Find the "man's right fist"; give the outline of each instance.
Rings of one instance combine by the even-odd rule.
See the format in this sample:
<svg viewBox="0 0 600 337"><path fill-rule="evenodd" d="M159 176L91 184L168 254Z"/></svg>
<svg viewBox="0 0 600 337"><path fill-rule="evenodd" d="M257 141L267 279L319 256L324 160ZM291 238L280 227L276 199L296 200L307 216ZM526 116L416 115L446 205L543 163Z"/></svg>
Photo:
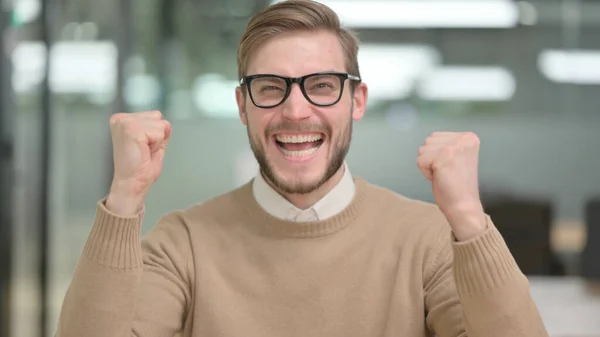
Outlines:
<svg viewBox="0 0 600 337"><path fill-rule="evenodd" d="M124 216L133 215L141 210L146 196L151 186L159 177L162 170L165 149L171 134L171 124L163 118L159 110L150 112L126 113L118 113L111 116L110 125L113 146L114 174L111 189L106 204L107 208L111 211Z"/></svg>

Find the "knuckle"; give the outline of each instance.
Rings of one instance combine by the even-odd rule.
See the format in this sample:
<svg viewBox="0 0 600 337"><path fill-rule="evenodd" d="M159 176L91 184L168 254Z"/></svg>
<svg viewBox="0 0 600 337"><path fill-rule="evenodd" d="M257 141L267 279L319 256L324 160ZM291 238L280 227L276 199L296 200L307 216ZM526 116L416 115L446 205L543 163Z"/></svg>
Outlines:
<svg viewBox="0 0 600 337"><path fill-rule="evenodd" d="M158 110L153 110L145 113L149 116L150 116L158 118L162 118L163 116L163 114Z"/></svg>
<svg viewBox="0 0 600 337"><path fill-rule="evenodd" d="M425 157L421 157L423 156L419 157L418 157L417 161L417 165L420 167L426 167L430 165L430 160Z"/></svg>
<svg viewBox="0 0 600 337"><path fill-rule="evenodd" d="M455 151L454 147L448 145L441 148L440 151L443 155L452 155Z"/></svg>
<svg viewBox="0 0 600 337"><path fill-rule="evenodd" d="M109 119L109 123L110 125L114 125L120 122L123 118L125 114L123 113L114 113L116 114L112 114Z"/></svg>
<svg viewBox="0 0 600 337"><path fill-rule="evenodd" d="M472 132L465 132L462 136L463 139L470 145L478 145L480 144L480 140L478 136L474 133Z"/></svg>

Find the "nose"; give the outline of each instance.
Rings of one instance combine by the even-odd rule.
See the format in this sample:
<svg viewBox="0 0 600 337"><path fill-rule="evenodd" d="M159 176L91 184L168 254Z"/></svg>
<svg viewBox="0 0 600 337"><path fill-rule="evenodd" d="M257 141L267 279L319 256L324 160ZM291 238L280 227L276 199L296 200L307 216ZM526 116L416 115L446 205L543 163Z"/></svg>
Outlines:
<svg viewBox="0 0 600 337"><path fill-rule="evenodd" d="M283 109L282 111L284 118L296 121L306 119L310 117L311 113L311 109L310 104L303 95L299 84L293 84L290 90L290 93L283 105Z"/></svg>

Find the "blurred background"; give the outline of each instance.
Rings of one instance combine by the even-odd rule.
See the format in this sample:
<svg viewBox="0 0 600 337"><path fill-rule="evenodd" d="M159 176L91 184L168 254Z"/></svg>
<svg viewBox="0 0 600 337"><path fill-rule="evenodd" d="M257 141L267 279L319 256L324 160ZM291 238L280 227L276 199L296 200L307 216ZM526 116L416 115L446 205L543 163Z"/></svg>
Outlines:
<svg viewBox="0 0 600 337"><path fill-rule="evenodd" d="M322 0L338 12L344 24L358 32L362 42L359 59L363 80L370 86L370 105L364 121L356 122L348 162L353 174L412 198L432 201L430 186L416 167L417 148L432 131L475 131L482 139L480 177L484 206L501 231L520 266L530 278L533 293L553 337L600 337L600 87L600 0L469 1L437 0ZM95 216L96 203L107 194L112 175L111 144L107 120L112 113L160 109L173 124L174 131L162 176L147 199L144 231L150 229L161 214L197 203L245 183L258 171L243 127L238 120L234 92L237 83L236 46L249 17L272 2L265 0L6 0L2 2L0 60L0 337L50 337L55 330L61 303Z"/></svg>

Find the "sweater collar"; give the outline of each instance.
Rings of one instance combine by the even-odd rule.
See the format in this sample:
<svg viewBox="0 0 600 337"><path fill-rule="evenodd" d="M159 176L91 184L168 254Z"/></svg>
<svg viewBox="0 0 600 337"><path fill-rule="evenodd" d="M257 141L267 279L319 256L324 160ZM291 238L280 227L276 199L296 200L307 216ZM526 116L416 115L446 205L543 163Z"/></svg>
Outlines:
<svg viewBox="0 0 600 337"><path fill-rule="evenodd" d="M344 162L344 173L342 178L338 184L321 199L309 208L305 209L300 209L292 204L268 184L261 173L257 175L252 184L254 198L257 202L266 212L279 219L297 222L303 222L325 220L343 211L351 202L355 193L355 184L348 167Z"/></svg>
<svg viewBox="0 0 600 337"><path fill-rule="evenodd" d="M253 187L254 179L237 190L236 197L239 203L243 206L249 221L249 225L256 225L256 228L265 235L303 238L323 236L334 233L344 228L353 223L358 216L362 209L369 190L368 183L360 178L353 177L353 181L355 188L355 192L349 204L342 210L336 214L326 219L313 221L301 222L294 222L279 218L269 213L263 209L254 196L253 191Z"/></svg>

